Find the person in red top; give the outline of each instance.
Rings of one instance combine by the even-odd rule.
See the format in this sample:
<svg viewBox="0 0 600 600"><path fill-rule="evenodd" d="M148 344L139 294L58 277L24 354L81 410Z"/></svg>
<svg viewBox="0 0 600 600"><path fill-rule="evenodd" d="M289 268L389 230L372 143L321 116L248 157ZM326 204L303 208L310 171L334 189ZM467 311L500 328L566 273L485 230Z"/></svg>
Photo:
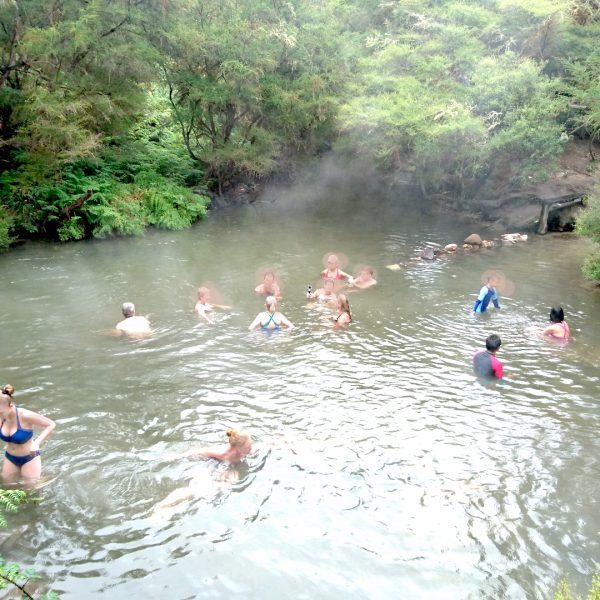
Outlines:
<svg viewBox="0 0 600 600"><path fill-rule="evenodd" d="M549 318L552 324L543 331L542 334L556 339L566 341L570 336L570 330L568 325L564 320L564 312L562 307L551 307Z"/></svg>
<svg viewBox="0 0 600 600"><path fill-rule="evenodd" d="M473 358L473 367L474 373L477 377L486 378L493 378L502 379L504 375L502 363L497 359L495 355L501 345L501 338L497 335L492 333L486 340L486 350L477 352Z"/></svg>
<svg viewBox="0 0 600 600"><path fill-rule="evenodd" d="M343 271L339 268L340 262L338 256L334 254L328 254L326 262L327 268L321 272L321 279L345 280L347 281L351 276L347 273Z"/></svg>

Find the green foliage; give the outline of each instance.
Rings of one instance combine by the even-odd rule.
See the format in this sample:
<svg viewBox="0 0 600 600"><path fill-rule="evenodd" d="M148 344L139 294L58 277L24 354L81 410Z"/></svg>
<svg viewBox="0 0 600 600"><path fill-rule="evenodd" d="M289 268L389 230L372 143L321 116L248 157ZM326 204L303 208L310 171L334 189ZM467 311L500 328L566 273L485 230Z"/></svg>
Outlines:
<svg viewBox="0 0 600 600"><path fill-rule="evenodd" d="M16 588L19 592L22 598L34 599L34 597L27 591L25 587L29 581L41 578L33 569L24 569L17 564L4 562L0 556L0 590L6 589L10 586ZM57 600L61 597L55 592L51 590L36 597L40 600Z"/></svg>
<svg viewBox="0 0 600 600"><path fill-rule="evenodd" d="M6 520L6 512L17 512L19 505L25 501L27 495L25 491L19 490L4 490L0 489L0 527L6 527L7 523Z"/></svg>
<svg viewBox="0 0 600 600"><path fill-rule="evenodd" d="M596 190L588 199L586 208L582 213L579 218L576 226L576 230L579 235L590 238L596 245L600 245L600 190ZM585 277L590 280L596 281L600 281L600 252L598 252L587 257L582 268Z"/></svg>
<svg viewBox="0 0 600 600"><path fill-rule="evenodd" d="M553 597L553 600L584 600L579 596L575 596L567 579L563 578L559 583ZM591 586L586 596L586 600L600 600L600 572L598 572L593 576Z"/></svg>

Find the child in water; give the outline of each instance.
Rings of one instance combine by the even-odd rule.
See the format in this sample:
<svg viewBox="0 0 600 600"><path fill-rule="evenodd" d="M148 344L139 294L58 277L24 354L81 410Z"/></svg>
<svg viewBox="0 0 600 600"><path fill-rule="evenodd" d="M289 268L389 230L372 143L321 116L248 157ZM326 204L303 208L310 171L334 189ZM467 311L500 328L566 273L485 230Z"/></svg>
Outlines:
<svg viewBox="0 0 600 600"><path fill-rule="evenodd" d="M488 379L502 379L504 375L502 363L495 356L501 345L501 339L497 334L492 334L485 340L486 350L477 352L473 358L473 368L474 374L478 377Z"/></svg>
<svg viewBox="0 0 600 600"><path fill-rule="evenodd" d="M496 287L498 283L497 278L493 276L489 276L487 279L487 283L481 289L478 297L473 306L473 311L476 313L482 313L486 311L490 302L491 301L496 309L500 309L500 307Z"/></svg>

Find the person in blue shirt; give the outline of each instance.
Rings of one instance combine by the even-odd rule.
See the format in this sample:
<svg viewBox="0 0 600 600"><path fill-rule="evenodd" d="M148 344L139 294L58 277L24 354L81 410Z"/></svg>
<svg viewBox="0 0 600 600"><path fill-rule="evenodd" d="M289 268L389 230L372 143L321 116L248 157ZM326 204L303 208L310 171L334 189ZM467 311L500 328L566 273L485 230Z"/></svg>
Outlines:
<svg viewBox="0 0 600 600"><path fill-rule="evenodd" d="M481 289L477 299L474 301L473 310L476 313L482 313L486 311L491 301L496 309L500 309L497 291L496 292L497 280L494 276L487 277L487 283Z"/></svg>

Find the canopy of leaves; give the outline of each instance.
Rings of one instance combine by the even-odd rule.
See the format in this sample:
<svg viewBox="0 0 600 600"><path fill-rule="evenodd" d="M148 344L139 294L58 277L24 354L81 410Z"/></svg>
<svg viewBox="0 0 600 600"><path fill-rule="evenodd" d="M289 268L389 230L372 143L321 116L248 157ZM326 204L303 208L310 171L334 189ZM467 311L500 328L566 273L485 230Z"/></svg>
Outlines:
<svg viewBox="0 0 600 600"><path fill-rule="evenodd" d="M562 151L564 140L574 132L594 140L600 132L600 59L597 44L600 14L597 0L453 0L385 2L378 0L189 0L182 2L145 0L0 0L0 248L6 248L14 237L42 237L65 240L97 235L141 233L146 226L183 227L204 213L206 200L187 191L194 185L220 195L244 179L264 178L291 170L297 158L317 156L331 148L375 162L385 172L404 173L418 183L425 197L436 196L468 202L487 194L486 184L502 175L514 187L547 174Z"/></svg>

